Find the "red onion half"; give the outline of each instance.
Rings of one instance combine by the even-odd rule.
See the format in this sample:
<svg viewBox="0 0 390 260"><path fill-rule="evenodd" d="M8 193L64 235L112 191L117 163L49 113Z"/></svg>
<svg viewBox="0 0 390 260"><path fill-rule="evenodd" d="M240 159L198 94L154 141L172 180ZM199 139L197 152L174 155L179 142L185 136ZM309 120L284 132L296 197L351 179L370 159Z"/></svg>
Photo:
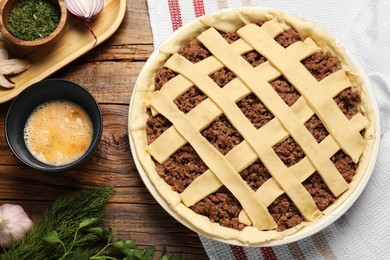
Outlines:
<svg viewBox="0 0 390 260"><path fill-rule="evenodd" d="M89 29L95 39L95 45L97 41L97 38L91 26L91 22L94 17L101 11L104 5L104 0L64 0L66 6L68 11L73 15L79 18L84 20L88 29Z"/></svg>

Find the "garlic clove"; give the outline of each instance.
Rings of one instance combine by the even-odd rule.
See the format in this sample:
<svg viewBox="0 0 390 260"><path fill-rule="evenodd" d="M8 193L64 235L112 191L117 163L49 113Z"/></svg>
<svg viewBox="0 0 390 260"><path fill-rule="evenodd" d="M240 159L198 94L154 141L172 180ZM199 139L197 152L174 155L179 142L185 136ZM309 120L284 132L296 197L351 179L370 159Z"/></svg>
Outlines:
<svg viewBox="0 0 390 260"><path fill-rule="evenodd" d="M15 241L17 241L24 237L26 233L32 226L32 221L31 221L22 207L18 205L8 204L3 204L0 208L0 246L6 246Z"/></svg>
<svg viewBox="0 0 390 260"><path fill-rule="evenodd" d="M30 68L31 64L28 60L22 59L8 59L6 60L0 60L0 75L7 75L20 73Z"/></svg>

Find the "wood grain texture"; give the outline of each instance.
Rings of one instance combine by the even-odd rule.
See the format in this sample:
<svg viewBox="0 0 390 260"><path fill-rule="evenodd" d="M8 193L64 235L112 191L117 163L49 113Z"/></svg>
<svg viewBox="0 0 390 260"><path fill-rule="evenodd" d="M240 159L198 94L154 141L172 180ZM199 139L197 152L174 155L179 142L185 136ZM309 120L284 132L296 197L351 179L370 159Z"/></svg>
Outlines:
<svg viewBox="0 0 390 260"><path fill-rule="evenodd" d="M143 183L137 171L132 158L128 139L127 120L130 99L137 76L153 50L146 0L127 0L126 13L123 22L116 33L108 40L50 76L52 78L62 78L74 81L86 87L98 101L103 113L103 133L100 142L92 156L86 163L74 169L64 173L54 174L36 171L22 164L12 153L7 146L3 130L0 133L0 204L8 202L22 205L34 222L40 222L43 217L43 211L49 208L54 200L65 195L76 195L84 189L95 187L102 184L111 184L115 189L115 193L110 199L106 206L106 220L105 225L110 226L117 231L118 238L133 240L141 246L155 246L157 250L156 256L160 255L164 245L170 253L182 253L189 259L208 259L197 235L179 223L163 210L151 195ZM0 104L0 129L3 129L7 110L11 102Z"/></svg>
<svg viewBox="0 0 390 260"><path fill-rule="evenodd" d="M152 44L152 39L153 41L150 25L148 12L146 0L127 0L126 12L125 17L119 29L121 33L116 33L110 38L111 45L137 44Z"/></svg>

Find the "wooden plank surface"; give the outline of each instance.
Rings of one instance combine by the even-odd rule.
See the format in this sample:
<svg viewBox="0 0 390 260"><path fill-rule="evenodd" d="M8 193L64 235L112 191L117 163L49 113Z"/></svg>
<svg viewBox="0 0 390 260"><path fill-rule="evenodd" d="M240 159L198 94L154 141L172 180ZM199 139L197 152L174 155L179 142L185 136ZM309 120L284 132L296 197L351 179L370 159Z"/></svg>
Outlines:
<svg viewBox="0 0 390 260"><path fill-rule="evenodd" d="M125 18L119 29L110 39L54 74L51 78L62 78L74 81L86 87L99 102L103 113L103 134L100 142L94 154L86 163L75 169L64 173L54 174L40 172L23 165L13 156L5 141L4 130L0 131L0 204L8 202L22 205L34 222L39 222L42 218L44 210L50 207L55 198L68 194L77 194L83 189L97 186L101 184L109 184L115 186L115 193L106 206L106 225L111 227L118 232L118 238L125 239L131 239L141 246L155 246L157 250L157 257L165 246L170 253L182 253L189 259L208 259L196 233L189 230L175 220L160 207L147 190L137 172L132 158L128 140L127 121L129 102L135 81L146 60L153 50L152 39L147 10L146 0L127 0L127 8ZM10 101L0 105L0 128L4 129L5 117Z"/></svg>

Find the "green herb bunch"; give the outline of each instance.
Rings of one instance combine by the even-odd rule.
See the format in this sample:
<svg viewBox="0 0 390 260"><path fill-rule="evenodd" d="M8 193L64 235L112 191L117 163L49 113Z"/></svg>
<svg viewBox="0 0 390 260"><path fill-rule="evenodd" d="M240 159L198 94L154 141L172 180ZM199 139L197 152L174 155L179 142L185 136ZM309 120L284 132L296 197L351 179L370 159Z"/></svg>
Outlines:
<svg viewBox="0 0 390 260"><path fill-rule="evenodd" d="M93 225L96 221L96 219L92 218L90 219L86 219L79 224L79 228L75 232L73 241L70 245L66 245L60 238L57 232L53 231L47 234L44 238L45 241L52 245L59 244L63 247L63 254L58 260L93 260L116 259L128 260L139 259L145 260L152 259L155 253L155 249L152 247L147 247L142 251L132 240L119 240L114 242L113 239L116 233L110 228L94 227L90 228L89 226ZM94 234L101 238L104 243L100 243L99 251L97 251L98 246L93 248L85 247L83 248L75 246L78 239L85 234ZM177 260L184 259L179 255L174 255L169 258L165 251L160 259L167 260Z"/></svg>
<svg viewBox="0 0 390 260"><path fill-rule="evenodd" d="M122 240L114 241L115 232L110 228L104 228L99 226L104 220L103 208L106 202L113 192L112 187L102 186L97 188L84 191L77 197L69 196L61 198L55 201L51 209L45 213L43 222L35 225L33 227L22 240L7 249L3 249L3 253L0 256L0 260L26 260L37 259L44 260L59 259L63 260L112 259L122 259L126 260L141 259L153 259L155 252L154 247L148 247L142 250L131 240ZM181 255L173 255L169 258L165 251L160 259L167 260L172 260L183 259Z"/></svg>

